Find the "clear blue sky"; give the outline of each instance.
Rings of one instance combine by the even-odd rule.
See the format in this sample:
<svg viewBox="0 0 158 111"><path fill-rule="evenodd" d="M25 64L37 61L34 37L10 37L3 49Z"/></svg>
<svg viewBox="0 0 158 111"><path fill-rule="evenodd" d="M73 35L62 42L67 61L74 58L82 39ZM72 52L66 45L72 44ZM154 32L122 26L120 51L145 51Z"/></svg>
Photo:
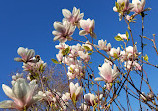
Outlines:
<svg viewBox="0 0 158 111"><path fill-rule="evenodd" d="M114 36L118 33L123 33L127 30L126 23L118 21L118 14L112 11L112 9L115 3L115 0L0 0L0 57L1 61L0 68L0 85L3 83L9 84L11 77L9 76L11 72L15 72L17 68L18 69L22 67L22 63L18 63L13 60L17 56L17 48L21 46L24 47L31 48L35 50L37 54L41 55L42 59L46 62L51 63L51 58L55 58L55 55L59 52L53 47L59 42L53 42L53 38L54 36L50 33L54 30L53 25L53 21L61 21L63 17L61 12L63 8L71 10L75 6L81 10L85 14L84 19L90 18L95 20L96 25L95 31L99 39L104 39L111 43L113 47L118 47L120 43L114 40ZM158 6L157 8L158 0L147 0L146 7L151 7L152 9L145 18L145 35L151 38L153 33L158 34ZM148 67L147 71L149 75L150 80L154 90L158 92L158 85L157 81L158 75L158 70ZM149 56L149 62L154 64L158 64L158 57L154 56L155 54L153 48L151 51L151 46L150 42L145 42L149 45L145 47L145 51ZM139 35L141 34L141 30L140 23L132 24L132 28L135 34L134 33L135 40L140 40ZM3 92L2 88L0 87L0 101L4 100L7 98ZM96 61L102 62L98 64L102 64L103 58ZM156 40L158 43L158 35ZM96 68L96 70L98 66L97 64ZM140 17L137 18L140 19Z"/></svg>

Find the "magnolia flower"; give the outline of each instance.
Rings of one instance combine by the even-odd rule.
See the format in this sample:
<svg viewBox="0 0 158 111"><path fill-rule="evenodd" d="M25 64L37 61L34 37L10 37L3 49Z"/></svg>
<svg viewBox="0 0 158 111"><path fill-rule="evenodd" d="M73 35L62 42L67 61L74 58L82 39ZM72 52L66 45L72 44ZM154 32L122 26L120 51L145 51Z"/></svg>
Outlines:
<svg viewBox="0 0 158 111"><path fill-rule="evenodd" d="M85 41L87 42L84 44L82 44L83 49L84 47L88 47L90 50L94 50L93 49L92 44L91 46L89 41ZM85 48L86 52L87 50L86 48ZM88 51L89 51L89 50L88 50Z"/></svg>
<svg viewBox="0 0 158 111"><path fill-rule="evenodd" d="M77 83L76 84L73 84L72 82L70 82L69 87L70 88L70 97L73 99L73 97L75 97L75 100L77 101L79 97L82 95L83 92L83 88L81 86L79 86L79 84ZM75 95L75 96L74 96Z"/></svg>
<svg viewBox="0 0 158 111"><path fill-rule="evenodd" d="M127 48L125 49L127 53L135 54L138 53L136 45L134 48L131 46L127 46L129 47L125 47Z"/></svg>
<svg viewBox="0 0 158 111"><path fill-rule="evenodd" d="M45 64L44 61L40 60L38 62L34 63L31 62L23 63L22 69L23 67L24 71L30 71L34 73L38 73L39 71L43 71L46 66L46 62ZM41 68L42 66L42 70Z"/></svg>
<svg viewBox="0 0 158 111"><path fill-rule="evenodd" d="M79 111L91 111L89 106L87 105L85 104L87 103L82 103L80 107L79 106Z"/></svg>
<svg viewBox="0 0 158 111"><path fill-rule="evenodd" d="M127 40L127 38L126 34L121 34L119 32L117 36L119 36L123 39Z"/></svg>
<svg viewBox="0 0 158 111"><path fill-rule="evenodd" d="M98 99L96 95L89 93L84 95L84 100L86 101L87 105L92 106L96 105L94 104L98 102Z"/></svg>
<svg viewBox="0 0 158 111"><path fill-rule="evenodd" d="M117 69L116 65L114 64L113 70L112 67L110 64L111 63L106 63L106 62L101 66L103 67L98 67L99 71L100 71L99 74L101 77L98 77L93 80L98 81L104 81L110 83L114 81L119 75L120 74L118 70Z"/></svg>
<svg viewBox="0 0 158 111"><path fill-rule="evenodd" d="M108 45L106 39L104 42L103 39L102 39L98 41L98 46L97 46L100 50L104 50L107 51L107 52L111 50L111 44L109 42ZM106 44L107 44L107 45L106 46Z"/></svg>
<svg viewBox="0 0 158 111"><path fill-rule="evenodd" d="M19 74L20 73L15 73L17 74L12 76L12 82L11 80L12 85L15 84L16 80L20 78L23 78L23 73Z"/></svg>
<svg viewBox="0 0 158 111"><path fill-rule="evenodd" d="M140 0L142 1L138 0L132 0L132 4L134 5L134 8L131 10L136 13L140 13L144 10L145 4L145 0Z"/></svg>
<svg viewBox="0 0 158 111"><path fill-rule="evenodd" d="M78 9L75 7L74 6L72 13L68 10L67 9L63 9L62 11L63 15L65 18L64 19L68 20L70 22L74 25L78 24L81 19L83 19L84 13L80 13L80 9Z"/></svg>
<svg viewBox="0 0 158 111"><path fill-rule="evenodd" d="M119 57L120 53L120 47L116 48L118 49L113 48L110 50L109 55L116 58Z"/></svg>
<svg viewBox="0 0 158 111"><path fill-rule="evenodd" d="M4 84L2 86L3 90L7 96L13 100L14 101L8 100L0 102L0 108L10 108L15 109L22 110L26 109L34 103L42 99L43 97L37 94L34 97L34 91L37 89L38 85L37 85L35 80L32 81L28 84L25 79L21 78L17 79L13 85L13 88L12 89L8 86Z"/></svg>
<svg viewBox="0 0 158 111"><path fill-rule="evenodd" d="M63 55L61 51L57 54L56 53L56 57L59 62L62 62L63 58Z"/></svg>
<svg viewBox="0 0 158 111"><path fill-rule="evenodd" d="M64 43L59 43L59 45L56 45L55 48L61 50L63 50L69 47L70 46Z"/></svg>
<svg viewBox="0 0 158 111"><path fill-rule="evenodd" d="M119 5L120 7L123 2L125 4L123 9L120 11L124 11L122 12L129 10L129 0L117 0L117 2ZM115 5L113 8L113 11L118 12L118 10Z"/></svg>
<svg viewBox="0 0 158 111"><path fill-rule="evenodd" d="M64 42L68 41L66 40L72 37L69 37L72 35L75 30L75 26L73 26L70 22L66 21L63 21L63 23L59 22L54 22L54 27L56 31L53 31L52 33L55 37L54 36L54 41L59 40L60 42Z"/></svg>
<svg viewBox="0 0 158 111"><path fill-rule="evenodd" d="M84 60L84 62L89 62L90 58L89 54L87 53L82 52L84 51L78 51L78 54L80 58Z"/></svg>
<svg viewBox="0 0 158 111"><path fill-rule="evenodd" d="M70 99L70 93L66 92L66 93L62 95L62 99L65 103L66 102Z"/></svg>
<svg viewBox="0 0 158 111"><path fill-rule="evenodd" d="M48 101L54 103L58 102L60 99L61 94L58 92L54 90L55 94L51 94L53 93L49 91L45 91L45 93L43 93L44 97L43 99L46 101Z"/></svg>
<svg viewBox="0 0 158 111"><path fill-rule="evenodd" d="M95 26L94 20L90 20L89 18L86 20L80 20L80 25L83 30L82 29L79 33L79 35L86 35L90 34L93 38L96 38L96 36L94 32L93 33L94 29L94 24Z"/></svg>
<svg viewBox="0 0 158 111"><path fill-rule="evenodd" d="M131 62L133 61L126 61L128 62L124 62L124 66L126 70L132 70L134 66L135 70L141 70L142 68L140 64L139 64L135 61Z"/></svg>
<svg viewBox="0 0 158 111"><path fill-rule="evenodd" d="M34 57L35 53L36 52L32 49L25 48L21 47L19 47L17 51L18 55L19 55L23 58L16 57L18 58L14 58L15 61L21 62L25 62L25 63L29 61Z"/></svg>
<svg viewBox="0 0 158 111"><path fill-rule="evenodd" d="M114 6L113 9L113 11L118 12L119 12L119 19L121 22L123 15L124 17L124 14L132 10L133 6L133 4L129 3L129 0L117 0L118 7Z"/></svg>
<svg viewBox="0 0 158 111"><path fill-rule="evenodd" d="M67 75L69 78L70 79L75 79L77 75L74 73L70 73L72 72L68 71Z"/></svg>

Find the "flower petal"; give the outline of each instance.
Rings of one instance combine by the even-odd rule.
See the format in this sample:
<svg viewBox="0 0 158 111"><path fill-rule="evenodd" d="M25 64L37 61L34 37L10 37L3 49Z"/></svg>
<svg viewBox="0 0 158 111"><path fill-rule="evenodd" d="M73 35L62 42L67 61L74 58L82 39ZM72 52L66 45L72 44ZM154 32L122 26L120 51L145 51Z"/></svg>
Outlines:
<svg viewBox="0 0 158 111"><path fill-rule="evenodd" d="M71 17L71 12L70 11L66 9L62 9L62 13L65 18L68 19Z"/></svg>
<svg viewBox="0 0 158 111"><path fill-rule="evenodd" d="M10 100L6 100L1 102L0 103L0 108L15 108L16 106L14 102Z"/></svg>
<svg viewBox="0 0 158 111"><path fill-rule="evenodd" d="M4 84L3 83L2 88L3 90L8 97L12 99L13 98L16 96L14 95L12 89L8 86Z"/></svg>

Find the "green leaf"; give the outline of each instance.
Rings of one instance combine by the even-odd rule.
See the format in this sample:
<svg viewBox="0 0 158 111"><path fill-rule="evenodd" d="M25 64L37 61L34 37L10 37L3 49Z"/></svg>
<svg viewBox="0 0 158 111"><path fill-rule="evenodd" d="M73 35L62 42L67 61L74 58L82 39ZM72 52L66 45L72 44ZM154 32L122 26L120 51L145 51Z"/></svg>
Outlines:
<svg viewBox="0 0 158 111"><path fill-rule="evenodd" d="M121 6L122 11L125 7L125 3L124 1L121 5Z"/></svg>
<svg viewBox="0 0 158 111"><path fill-rule="evenodd" d="M56 60L54 59L53 59L51 59L53 63L58 64L60 63Z"/></svg>
<svg viewBox="0 0 158 111"><path fill-rule="evenodd" d="M90 51L90 48L88 46L84 46L84 48L86 51Z"/></svg>
<svg viewBox="0 0 158 111"><path fill-rule="evenodd" d="M127 42L129 39L128 40L129 37L129 33L126 31Z"/></svg>
<svg viewBox="0 0 158 111"><path fill-rule="evenodd" d="M71 98L73 103L76 104L76 97L75 93L73 93L72 98Z"/></svg>
<svg viewBox="0 0 158 111"><path fill-rule="evenodd" d="M118 57L116 53L114 53L114 57L117 58Z"/></svg>
<svg viewBox="0 0 158 111"><path fill-rule="evenodd" d="M120 8L119 10L119 5L116 1L115 4L115 5L119 13Z"/></svg>
<svg viewBox="0 0 158 111"><path fill-rule="evenodd" d="M67 48L62 51L62 53L64 56L67 55L70 51L70 47Z"/></svg>
<svg viewBox="0 0 158 111"><path fill-rule="evenodd" d="M114 37L116 41L123 41L123 39L119 36L115 36L117 37Z"/></svg>
<svg viewBox="0 0 158 111"><path fill-rule="evenodd" d="M147 55L147 54L143 57L146 62L148 62L148 58L149 59Z"/></svg>
<svg viewBox="0 0 158 111"><path fill-rule="evenodd" d="M39 68L39 71L43 72L44 71L44 67L42 63Z"/></svg>
<svg viewBox="0 0 158 111"><path fill-rule="evenodd" d="M96 109L97 105L96 101L94 99L94 104L93 108Z"/></svg>
<svg viewBox="0 0 158 111"><path fill-rule="evenodd" d="M88 53L88 55L92 55L92 53Z"/></svg>

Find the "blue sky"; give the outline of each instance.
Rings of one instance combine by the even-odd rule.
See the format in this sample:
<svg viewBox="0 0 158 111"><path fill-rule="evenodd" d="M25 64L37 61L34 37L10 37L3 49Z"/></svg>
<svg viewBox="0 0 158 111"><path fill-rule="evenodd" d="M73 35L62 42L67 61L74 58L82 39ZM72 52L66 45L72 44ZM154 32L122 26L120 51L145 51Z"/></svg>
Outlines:
<svg viewBox="0 0 158 111"><path fill-rule="evenodd" d="M36 54L41 55L42 59L46 62L51 63L51 58L55 58L55 55L59 52L53 47L59 42L53 42L53 38L54 36L50 33L54 30L53 25L53 21L62 21L63 16L61 11L64 8L71 10L75 6L81 10L85 14L84 19L90 18L95 20L95 31L99 39L104 39L111 43L113 47L118 47L120 43L115 41L114 38L118 33L124 33L128 29L124 21L119 22L118 18L118 14L112 11L112 9L115 3L115 0L24 0L0 0L0 52L1 50L0 56L1 60L0 69L0 84L4 83L8 85L11 79L10 73L13 72L22 67L22 64L14 61L14 57L17 57L17 47L24 47L36 50ZM152 38L152 34L154 33L158 35L158 6L157 8L158 0L147 0L146 7L151 7L152 9L145 18L145 36ZM158 70L151 67L147 67L146 69L149 75L150 80L154 90L158 92L158 86L157 82L158 74ZM149 57L149 62L154 64L158 64L158 58L155 53L151 46L152 44L147 41L144 42L148 44L145 48L144 53L147 53ZM141 34L141 23L132 24L132 28L134 33L135 41L140 39L139 35ZM0 101L4 100L7 98L3 92L2 88L0 86ZM103 58L98 60L97 64L102 64ZM73 37L79 37L77 34ZM139 22L140 17L137 17ZM158 42L158 38L156 38L157 43Z"/></svg>

